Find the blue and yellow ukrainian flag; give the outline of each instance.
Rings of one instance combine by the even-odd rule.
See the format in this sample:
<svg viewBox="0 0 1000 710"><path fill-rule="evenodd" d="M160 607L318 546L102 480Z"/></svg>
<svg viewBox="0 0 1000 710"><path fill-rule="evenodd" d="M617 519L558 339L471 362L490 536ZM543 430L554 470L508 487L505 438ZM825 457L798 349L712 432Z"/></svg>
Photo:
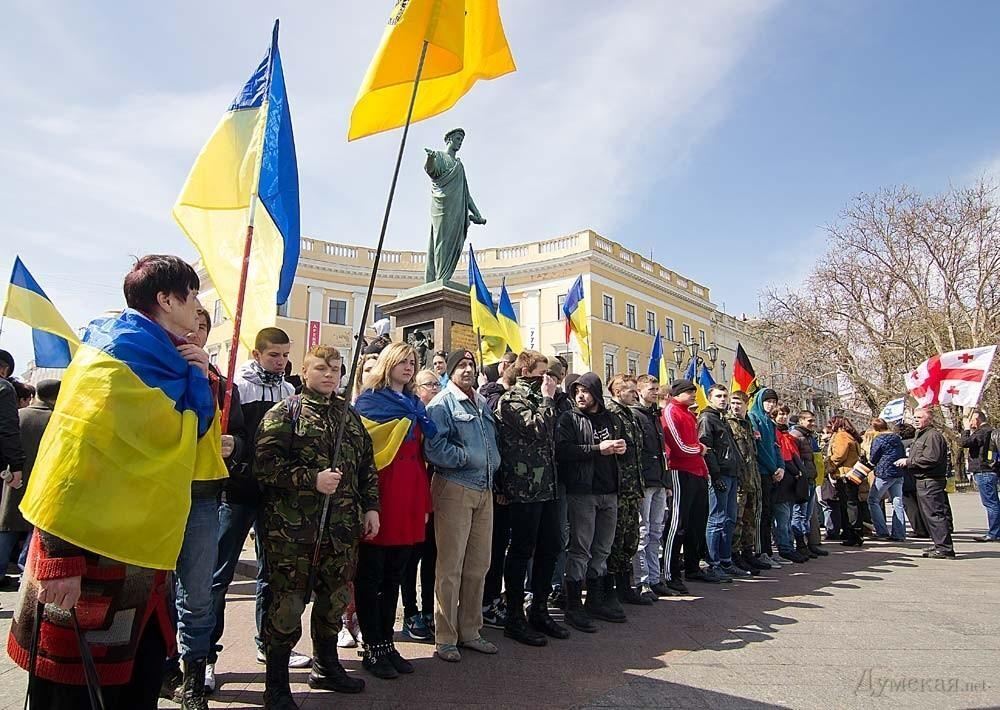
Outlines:
<svg viewBox="0 0 1000 710"><path fill-rule="evenodd" d="M278 24L276 20L270 48L259 66L234 100L198 156L173 209L174 218L197 250L230 318L236 313L247 227L253 221L253 240L242 312L241 341L251 350L258 330L275 324L276 306L288 301L298 260L300 243L299 191L296 155L289 108L278 45Z"/></svg>
<svg viewBox="0 0 1000 710"><path fill-rule="evenodd" d="M660 384L669 384L668 379L668 371L664 357L663 344L662 338L659 329L657 329L648 367L647 374L657 378Z"/></svg>
<svg viewBox="0 0 1000 710"><path fill-rule="evenodd" d="M119 317L92 322L62 381L59 399L44 434L20 509L27 520L37 527L89 551L123 562L148 568L173 570L181 547L190 505L190 493L192 480L217 480L228 475L221 454L221 432L216 403L206 375L180 355L164 329L139 312L127 308Z"/></svg>
<svg viewBox="0 0 1000 710"><path fill-rule="evenodd" d="M582 276L580 274L568 292L563 307L563 312L566 318L566 341L568 345L571 333L575 334L582 358L587 369L591 369L591 353L588 320L589 322L589 310L585 296Z"/></svg>
<svg viewBox="0 0 1000 710"><path fill-rule="evenodd" d="M424 438L434 438L437 433L437 427L427 415L425 406L413 393L399 393L387 388L377 390L365 390L354 403L354 407L373 443L374 460L377 470L381 470L392 463L404 441L415 436L417 424Z"/></svg>
<svg viewBox="0 0 1000 710"><path fill-rule="evenodd" d="M696 398L697 408L699 412L705 409L708 405L707 392L716 384L709 368L703 365L700 370L700 374L695 382L696 386Z"/></svg>
<svg viewBox="0 0 1000 710"><path fill-rule="evenodd" d="M4 316L31 326L34 352L34 359L36 367L55 368L64 368L68 366L80 343L78 337L24 265L20 258L16 256L3 312Z"/></svg>
<svg viewBox="0 0 1000 710"><path fill-rule="evenodd" d="M506 351L507 343L507 336L497 317L491 294L486 286L476 261L471 243L469 247L468 273L472 327L481 341L481 353L482 365L489 365L500 361Z"/></svg>
<svg viewBox="0 0 1000 710"><path fill-rule="evenodd" d="M498 321L502 327L506 335L507 347L513 352L518 354L522 352L524 348L519 324L504 281L502 283L497 313Z"/></svg>

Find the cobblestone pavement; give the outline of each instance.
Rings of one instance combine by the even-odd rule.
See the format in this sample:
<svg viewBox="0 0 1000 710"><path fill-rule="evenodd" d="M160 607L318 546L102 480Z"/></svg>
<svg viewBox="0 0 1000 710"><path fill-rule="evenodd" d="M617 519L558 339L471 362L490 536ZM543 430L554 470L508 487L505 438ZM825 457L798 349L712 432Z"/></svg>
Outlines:
<svg viewBox="0 0 1000 710"><path fill-rule="evenodd" d="M487 629L485 635L500 645L500 654L492 658L466 652L460 664L446 664L433 657L432 645L400 642L399 649L417 667L414 675L384 682L365 674L353 650L341 651L348 670L367 679L365 693L345 697L308 689L305 670L291 672L297 699L308 710L330 707L381 708L608 708L872 708L890 705L912 708L1000 708L1000 544L976 544L971 538L983 532L986 518L975 493L953 495L958 560L925 560L919 556L927 541L917 540L902 544L870 543L860 550L830 544L831 557L776 570L761 578L720 586L691 584L697 597L663 600L651 607L628 607L629 624L603 624L596 635L577 634L538 650L504 640L501 632ZM213 696L212 708L260 708L264 669L253 660L253 583L241 579L231 591L224 652L218 666L221 687ZM0 708L21 708L26 675L5 657L0 662ZM16 594L1 593L0 630L5 636ZM164 700L162 708L178 707Z"/></svg>

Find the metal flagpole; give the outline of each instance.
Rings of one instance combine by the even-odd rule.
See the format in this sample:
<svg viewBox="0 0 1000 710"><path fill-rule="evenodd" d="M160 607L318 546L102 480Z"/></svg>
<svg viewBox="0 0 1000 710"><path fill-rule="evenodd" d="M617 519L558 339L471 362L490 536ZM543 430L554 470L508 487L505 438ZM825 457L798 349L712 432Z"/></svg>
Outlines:
<svg viewBox="0 0 1000 710"><path fill-rule="evenodd" d="M426 38L423 43L415 77L413 89L404 126L383 218L379 239L373 262L370 279L353 349L352 361L345 392L351 392L356 378L365 326L370 309L377 272L381 257L389 218L411 120L420 79L429 42ZM324 531L329 514L331 496L326 494L320 520L319 531L313 552L309 575L303 602L309 603L316 577ZM338 428L335 442L330 459L330 468L335 468L342 443L346 420L350 408L345 401Z"/></svg>

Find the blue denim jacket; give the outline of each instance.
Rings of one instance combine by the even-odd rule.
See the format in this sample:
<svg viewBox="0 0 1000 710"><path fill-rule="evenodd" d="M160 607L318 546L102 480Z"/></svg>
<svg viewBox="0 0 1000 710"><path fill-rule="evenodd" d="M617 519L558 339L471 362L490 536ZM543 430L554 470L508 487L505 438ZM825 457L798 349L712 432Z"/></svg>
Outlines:
<svg viewBox="0 0 1000 710"><path fill-rule="evenodd" d="M435 473L450 481L474 490L488 490L493 488L494 475L500 464L496 423L485 399L476 392L474 401L466 395L455 385L450 382L447 387L435 396L426 409L428 414L438 428L438 436L424 440L424 450L427 460L435 466Z"/></svg>

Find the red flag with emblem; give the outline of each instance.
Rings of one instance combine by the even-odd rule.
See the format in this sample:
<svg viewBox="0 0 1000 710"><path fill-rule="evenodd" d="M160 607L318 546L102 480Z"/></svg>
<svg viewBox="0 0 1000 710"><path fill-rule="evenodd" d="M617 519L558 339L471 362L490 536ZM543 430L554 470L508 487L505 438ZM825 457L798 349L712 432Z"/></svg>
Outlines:
<svg viewBox="0 0 1000 710"><path fill-rule="evenodd" d="M905 383L908 390L921 406L927 407L937 404L973 407L977 405L995 354L996 346L985 347L954 351L931 357L905 376Z"/></svg>

